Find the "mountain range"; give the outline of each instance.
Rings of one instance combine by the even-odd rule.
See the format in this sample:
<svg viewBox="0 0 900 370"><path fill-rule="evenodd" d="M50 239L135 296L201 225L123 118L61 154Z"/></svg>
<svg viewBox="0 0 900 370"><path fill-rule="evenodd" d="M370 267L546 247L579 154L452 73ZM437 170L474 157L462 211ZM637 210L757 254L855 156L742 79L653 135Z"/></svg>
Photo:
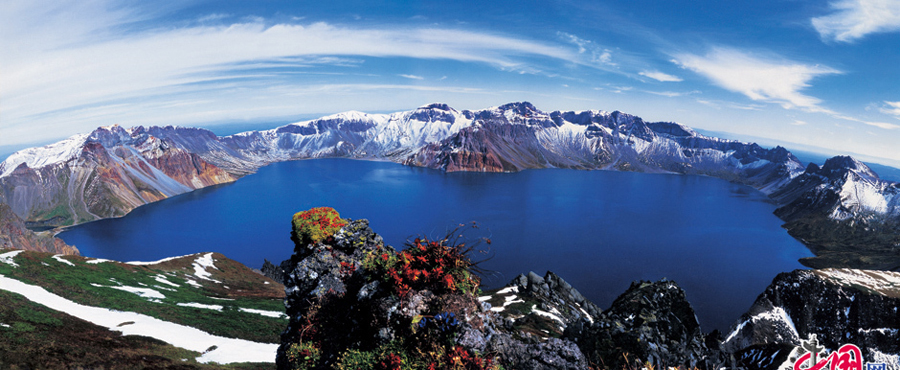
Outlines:
<svg viewBox="0 0 900 370"><path fill-rule="evenodd" d="M900 184L881 180L868 166L849 157L834 157L820 166L812 164L804 168L800 161L784 147L767 149L754 144L705 136L684 125L671 122L647 122L636 116L616 111L541 111L526 101L475 111L457 109L438 103L388 115L347 112L261 131L251 131L220 137L205 129L177 127L102 127L48 146L17 151L0 164L0 199L32 229L67 226L105 218L123 216L135 207L207 186L232 182L270 163L291 160L332 157L387 161L448 171L508 172L541 168L567 168L585 170L608 170L705 175L751 186L770 196L780 207L775 213L785 221L787 230L818 255L802 262L817 267L900 268L900 196Z"/></svg>

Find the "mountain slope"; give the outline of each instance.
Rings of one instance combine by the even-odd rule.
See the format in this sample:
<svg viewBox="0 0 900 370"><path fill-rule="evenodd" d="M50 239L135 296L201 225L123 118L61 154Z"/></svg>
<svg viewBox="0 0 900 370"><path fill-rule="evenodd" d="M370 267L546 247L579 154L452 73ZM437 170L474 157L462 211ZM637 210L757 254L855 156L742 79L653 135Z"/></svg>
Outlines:
<svg viewBox="0 0 900 370"><path fill-rule="evenodd" d="M105 218L122 216L138 206L211 185L234 181L238 177L208 162L198 155L176 145L172 139L155 137L141 127L126 130L118 126L99 128L88 135L76 135L62 142L45 147L28 149L15 153L0 165L0 193L15 213L28 222L29 226L64 226Z"/></svg>
<svg viewBox="0 0 900 370"><path fill-rule="evenodd" d="M283 315L283 286L254 272L248 268L219 254L207 253L171 258L153 262L120 262L18 250L0 252L0 287L6 291L19 294L31 301L125 335L138 335L155 338L194 352L197 362L273 362L278 336L287 320ZM28 317L18 314L0 317L3 327L0 332L21 322L29 322ZM14 301L21 305L21 298Z"/></svg>

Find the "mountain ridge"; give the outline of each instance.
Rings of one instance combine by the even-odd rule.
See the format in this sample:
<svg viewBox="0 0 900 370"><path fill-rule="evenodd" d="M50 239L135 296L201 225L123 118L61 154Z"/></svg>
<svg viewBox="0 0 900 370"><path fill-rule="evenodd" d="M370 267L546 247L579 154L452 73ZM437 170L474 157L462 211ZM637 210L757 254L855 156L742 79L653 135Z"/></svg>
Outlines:
<svg viewBox="0 0 900 370"><path fill-rule="evenodd" d="M775 213L787 222L786 228L815 252L833 249L852 254L858 245L835 245L815 239L816 230L849 228L846 233L876 231L871 237L879 256L887 255L893 261L875 268L900 268L900 257L890 254L900 241L885 236L884 225L890 232L900 220L900 185L882 180L867 166L848 157L834 157L824 164L805 167L791 152L781 147L766 149L756 144L705 136L686 126L672 122L649 122L627 113L596 110L543 112L529 102L517 102L475 111L455 109L444 103L433 103L412 110L385 114L372 114L350 111L269 129L218 137L209 130L179 127L102 127L48 146L19 151L0 163L0 198L32 226L57 227L123 215L138 206L206 186L231 182L271 163L291 160L334 157L387 161L448 171L510 172L536 168L561 168L703 175L752 186L773 198L781 208ZM864 256L844 256L807 262L819 267L844 263L847 267L874 267Z"/></svg>

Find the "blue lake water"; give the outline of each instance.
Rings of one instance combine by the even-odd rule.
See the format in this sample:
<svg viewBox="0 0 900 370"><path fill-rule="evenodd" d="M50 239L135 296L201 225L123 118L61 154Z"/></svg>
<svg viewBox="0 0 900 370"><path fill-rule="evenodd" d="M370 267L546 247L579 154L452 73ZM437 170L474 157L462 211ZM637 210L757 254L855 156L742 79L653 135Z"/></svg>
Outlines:
<svg viewBox="0 0 900 370"><path fill-rule="evenodd" d="M472 237L490 237L493 258L482 265L496 272L483 281L487 287L500 287L521 272L535 271L542 276L548 269L558 274L604 309L635 280L672 279L684 288L705 330L726 330L751 304L778 273L803 268L796 259L812 254L780 227L782 222L772 214L775 207L763 194L751 188L708 177L549 169L502 174L478 173L449 173L389 163L330 159L275 163L232 184L199 190L139 208L123 218L104 220L81 225L60 234L61 238L80 249L83 255L125 261L148 260L213 250L257 269L266 258L276 263L290 256L293 246L289 238L291 217L295 212L319 206L333 206L343 217L369 219L371 227L395 248L417 234L439 239L457 224L476 220L481 227L467 234Z"/></svg>

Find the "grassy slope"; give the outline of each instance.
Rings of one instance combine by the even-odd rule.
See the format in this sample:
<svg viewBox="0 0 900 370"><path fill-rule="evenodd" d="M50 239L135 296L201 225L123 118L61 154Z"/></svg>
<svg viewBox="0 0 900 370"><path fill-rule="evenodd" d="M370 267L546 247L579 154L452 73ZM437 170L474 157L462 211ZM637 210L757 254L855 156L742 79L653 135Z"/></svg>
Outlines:
<svg viewBox="0 0 900 370"><path fill-rule="evenodd" d="M194 327L215 335L268 343L280 343L279 335L288 320L239 311L238 308L283 312L283 286L219 254L212 254L215 267L206 269L218 283L196 277L194 261L203 254L183 257L153 265L139 266L115 262L89 264L90 259L74 256L59 256L75 266L56 260L52 254L26 251L15 256L14 261L18 267L0 262L0 274L29 284L41 286L51 292L81 304L140 313L168 321ZM106 355L102 346L89 344L101 337L117 338L118 334L96 326L92 331L107 333L81 339L62 335L55 328L77 318L44 309L53 320L40 319L36 322L18 314L16 309L4 309L1 318L13 318L3 322L11 327L0 327L3 339L0 347L11 355L37 355L48 359L61 358L52 352L64 349L92 353L89 357ZM178 353L182 350L151 339L143 338L122 337L114 340L129 352L131 347L150 348L155 355L167 358L195 358ZM28 338L47 343L51 350L11 350L17 340L7 335L13 329L30 333ZM123 286L153 289L166 297L161 299L152 299L111 287ZM11 296L16 295L0 290L2 300L9 303L2 306L36 305ZM202 308L178 306L177 303L194 303L223 306L221 311ZM161 277L176 286L157 281ZM197 287L188 283L189 279L201 285ZM68 340L86 345L69 345ZM48 338L48 342L37 338Z"/></svg>
<svg viewBox="0 0 900 370"><path fill-rule="evenodd" d="M200 353L184 350L151 338L139 336L122 336L121 334L31 302L23 296L0 290L0 322L5 326L0 326L0 369L65 368L139 369L148 368L173 369L264 369L273 368L274 364L235 364L226 366L199 364L194 360Z"/></svg>

